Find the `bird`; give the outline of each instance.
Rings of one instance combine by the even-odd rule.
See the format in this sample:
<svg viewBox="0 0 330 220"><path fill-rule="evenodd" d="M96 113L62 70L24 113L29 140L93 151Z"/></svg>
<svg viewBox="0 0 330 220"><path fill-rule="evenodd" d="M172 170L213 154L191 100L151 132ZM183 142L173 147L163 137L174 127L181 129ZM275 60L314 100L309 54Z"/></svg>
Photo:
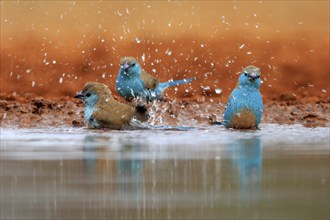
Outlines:
<svg viewBox="0 0 330 220"><path fill-rule="evenodd" d="M261 94L259 90L261 83L260 74L261 76L260 68L250 65L242 69L244 70L239 75L238 81L235 88L229 97L227 105L224 114L224 121L220 123L224 125L226 128L243 129L253 129L258 128L262 116L263 108L263 103Z"/></svg>
<svg viewBox="0 0 330 220"><path fill-rule="evenodd" d="M161 83L154 77L142 69L139 63L136 58L132 57L125 57L120 60L120 69L116 81L116 89L118 93L128 101L139 98L148 102L155 100L163 100L163 92L166 88L179 85L185 84L191 82L196 79L195 77L186 79L165 82Z"/></svg>
<svg viewBox="0 0 330 220"><path fill-rule="evenodd" d="M82 91L77 93L74 98L82 99L84 103L84 121L88 128L108 128L118 130L124 129L125 127L129 127L131 121L134 118L142 122L148 121L149 115L146 107L141 105L136 106L132 106L119 102L114 99L110 90L107 85L95 82L87 82Z"/></svg>

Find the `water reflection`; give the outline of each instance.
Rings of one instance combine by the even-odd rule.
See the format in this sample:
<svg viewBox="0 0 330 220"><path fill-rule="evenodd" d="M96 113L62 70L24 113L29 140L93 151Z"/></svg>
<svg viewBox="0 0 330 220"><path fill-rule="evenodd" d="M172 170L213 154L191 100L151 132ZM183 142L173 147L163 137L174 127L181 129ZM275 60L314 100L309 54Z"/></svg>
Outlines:
<svg viewBox="0 0 330 220"><path fill-rule="evenodd" d="M92 173L96 171L99 164L101 166L102 162L100 157L102 157L102 153L105 153L107 145L107 143L110 139L109 137L97 136L91 136L89 135L84 138L83 145L83 159L84 169L88 172Z"/></svg>
<svg viewBox="0 0 330 220"><path fill-rule="evenodd" d="M38 133L38 139L34 138L35 132L27 131L8 131L0 146L0 219L6 219L185 219L261 219L327 219L329 207L329 140L328 129L319 130L303 128L299 130L295 127L295 134L290 133L289 139L278 139L289 132L292 127L275 127L278 134L274 136L274 128L265 126L263 130L249 133L217 129L208 131L198 130L188 132L160 131L99 132L81 131L67 135L67 131L60 133L56 132ZM9 139L11 133L26 138L18 142L15 137ZM310 133L303 142L300 137L306 132Z"/></svg>
<svg viewBox="0 0 330 220"><path fill-rule="evenodd" d="M236 140L229 144L227 150L228 158L230 159L233 172L239 184L241 194L240 196L242 200L246 201L250 198L258 196L260 191L260 186L262 171L262 150L261 141L258 137L254 137L249 139L240 139Z"/></svg>
<svg viewBox="0 0 330 220"><path fill-rule="evenodd" d="M95 179L90 183L94 185L96 180L104 182L106 180L111 183L112 194L113 198L119 198L126 203L130 201L137 201L141 200L141 183L143 183L142 177L143 173L142 171L143 163L139 157L139 153L143 147L141 143L131 138L121 138L114 140L106 136L97 136L87 136L84 138L83 149L83 159L84 169L90 179ZM136 202L135 207L139 208L140 205ZM97 175L98 173L102 175Z"/></svg>

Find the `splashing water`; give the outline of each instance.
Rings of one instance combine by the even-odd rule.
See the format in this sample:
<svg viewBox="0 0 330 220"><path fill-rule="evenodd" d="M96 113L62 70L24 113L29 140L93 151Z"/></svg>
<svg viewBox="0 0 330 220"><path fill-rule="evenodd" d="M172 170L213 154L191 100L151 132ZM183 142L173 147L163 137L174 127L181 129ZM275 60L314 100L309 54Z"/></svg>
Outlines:
<svg viewBox="0 0 330 220"><path fill-rule="evenodd" d="M163 119L162 115L167 111L169 107L169 103L160 103L160 101L154 100L150 109L149 110L150 117L149 122L152 126L158 125L159 124L163 124Z"/></svg>

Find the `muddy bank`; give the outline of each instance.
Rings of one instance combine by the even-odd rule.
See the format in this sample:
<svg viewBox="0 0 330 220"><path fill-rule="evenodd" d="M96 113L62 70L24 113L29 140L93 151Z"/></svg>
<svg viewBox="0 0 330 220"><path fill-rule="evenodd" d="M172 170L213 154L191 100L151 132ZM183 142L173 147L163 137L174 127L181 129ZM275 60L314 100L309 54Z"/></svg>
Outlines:
<svg viewBox="0 0 330 220"><path fill-rule="evenodd" d="M67 97L51 98L36 97L30 94L23 96L17 96L1 94L0 98L0 117L1 127L18 128L66 127L83 127L83 103L79 100ZM303 99L299 101L293 97L287 96L279 96L277 99L267 100L264 106L264 111L262 119L262 123L290 124L299 123L307 127L324 126L329 126L329 112L330 101L329 97L325 98L312 98ZM203 100L199 99L191 99L169 100L154 104L150 104L149 108L152 116L148 122L156 125L187 125L194 126L199 125L203 126L208 125L208 117L213 114L221 121L226 103L212 99Z"/></svg>

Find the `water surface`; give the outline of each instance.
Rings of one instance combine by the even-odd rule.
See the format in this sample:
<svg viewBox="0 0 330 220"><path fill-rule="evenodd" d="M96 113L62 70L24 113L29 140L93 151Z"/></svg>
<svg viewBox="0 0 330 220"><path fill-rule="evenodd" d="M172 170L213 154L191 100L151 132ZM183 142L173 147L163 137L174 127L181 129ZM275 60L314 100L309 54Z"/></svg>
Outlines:
<svg viewBox="0 0 330 220"><path fill-rule="evenodd" d="M40 129L1 129L0 168L0 206L2 219L53 219L57 218L98 219L119 219L123 218L138 219L220 219L329 219L329 128L305 128L299 125L286 126L263 124L260 130L252 131L234 131L215 126L195 129L188 131L149 130L143 131L105 131L76 128Z"/></svg>

